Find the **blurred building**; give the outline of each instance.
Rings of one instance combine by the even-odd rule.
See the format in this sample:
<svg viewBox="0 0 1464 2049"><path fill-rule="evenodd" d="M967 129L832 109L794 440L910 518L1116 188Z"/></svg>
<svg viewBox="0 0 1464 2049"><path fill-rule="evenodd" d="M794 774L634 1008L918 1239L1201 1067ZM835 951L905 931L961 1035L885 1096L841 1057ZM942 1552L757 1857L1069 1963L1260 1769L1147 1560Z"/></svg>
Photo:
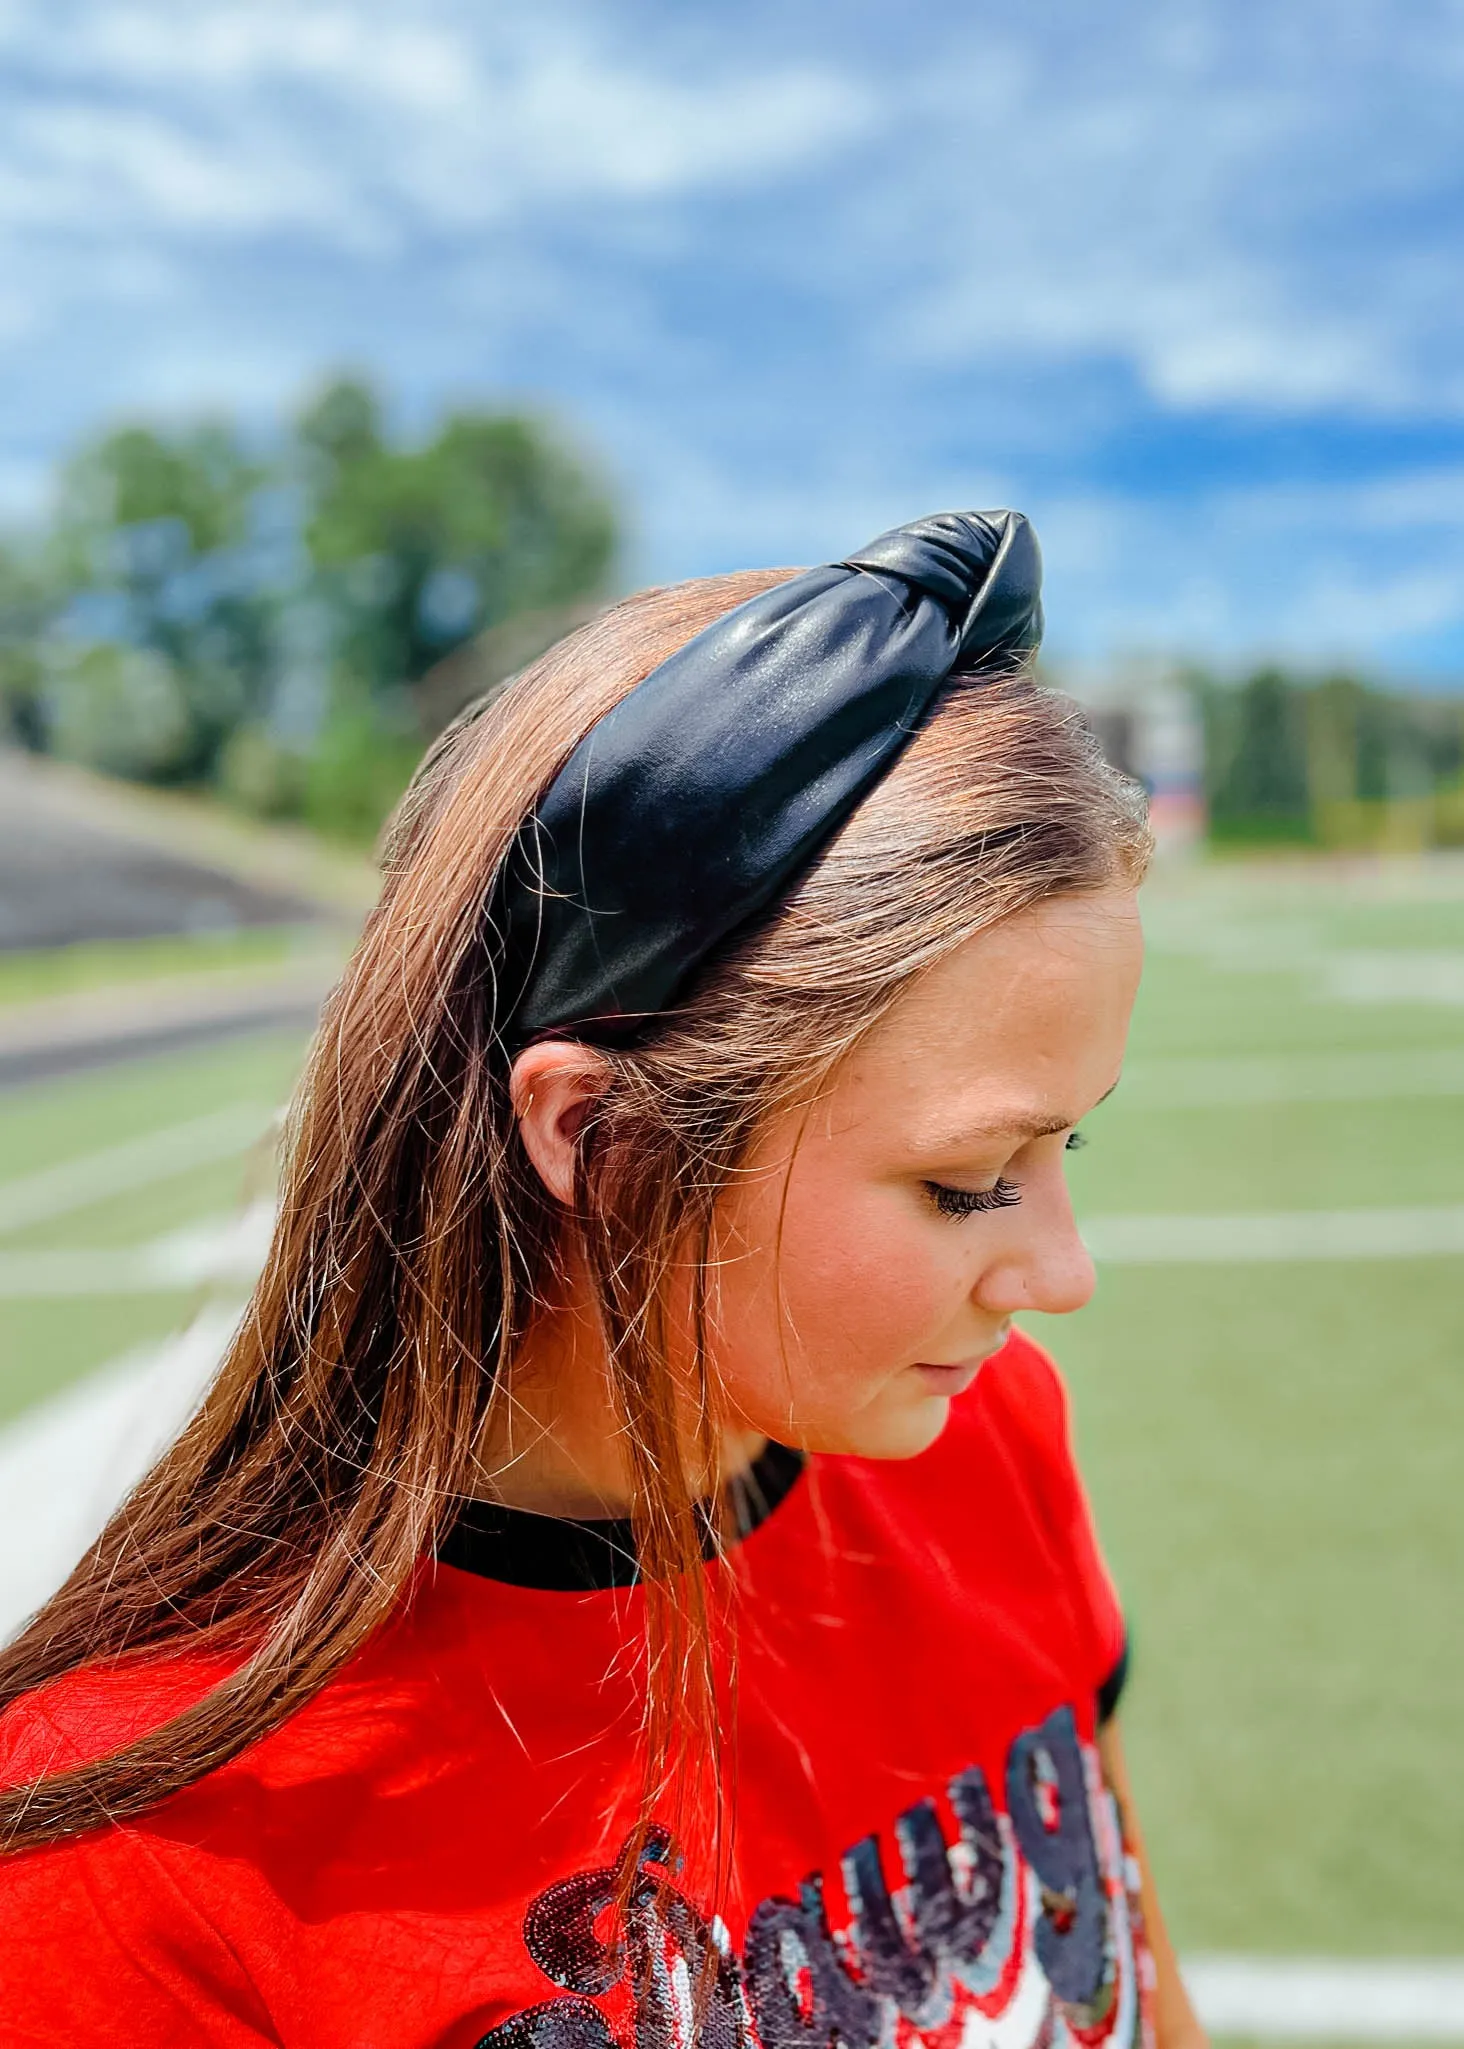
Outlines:
<svg viewBox="0 0 1464 2049"><path fill-rule="evenodd" d="M1161 852L1184 851L1203 841L1207 827L1205 792L1205 737L1201 709L1189 680L1175 662L1152 656L1128 656L1101 663L1069 664L1048 678L1082 705L1109 761L1142 783L1149 793L1151 820Z"/></svg>

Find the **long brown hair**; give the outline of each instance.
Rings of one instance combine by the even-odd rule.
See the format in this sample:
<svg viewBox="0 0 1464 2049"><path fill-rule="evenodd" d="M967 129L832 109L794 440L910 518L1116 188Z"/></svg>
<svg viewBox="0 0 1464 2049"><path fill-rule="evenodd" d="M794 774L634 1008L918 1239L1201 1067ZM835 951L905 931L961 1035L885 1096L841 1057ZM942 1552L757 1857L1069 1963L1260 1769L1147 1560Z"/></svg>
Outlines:
<svg viewBox="0 0 1464 2049"><path fill-rule="evenodd" d="M77 1669L186 1649L219 1655L222 1676L194 1705L107 1755L0 1794L0 1842L21 1850L144 1812L232 1758L314 1696L400 1607L464 1493L483 1490L475 1453L524 1331L552 1290L571 1235L592 1280L626 1442L646 1591L646 1773L652 1797L678 1763L717 1754L719 1717L698 1496L714 1450L715 1390L705 1387L708 1245L715 1202L767 1116L808 1096L916 974L977 932L1041 898L1140 875L1150 848L1140 792L1106 766L1074 707L1022 675L955 678L906 752L774 913L736 944L640 1045L608 1055L609 1081L581 1133L577 1202L567 1211L549 1201L520 1146L495 1019L494 945L483 915L497 870L538 795L593 722L677 647L724 611L793 572L747 572L639 594L579 630L432 749L387 838L383 894L320 1026L289 1120L278 1222L264 1271L214 1385L182 1435L133 1493L74 1572L0 1660L0 1705ZM688 1427L667 1315L673 1279L690 1257L697 1280L693 1350L706 1397Z"/></svg>

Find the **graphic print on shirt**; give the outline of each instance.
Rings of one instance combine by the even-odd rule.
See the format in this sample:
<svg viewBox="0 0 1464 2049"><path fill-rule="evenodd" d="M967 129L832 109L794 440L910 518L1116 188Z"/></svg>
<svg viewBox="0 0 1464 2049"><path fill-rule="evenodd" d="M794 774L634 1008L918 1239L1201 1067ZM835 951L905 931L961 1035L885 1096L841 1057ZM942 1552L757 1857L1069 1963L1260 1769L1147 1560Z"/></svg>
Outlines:
<svg viewBox="0 0 1464 2049"><path fill-rule="evenodd" d="M867 1835L840 1860L848 1925L831 1927L824 1876L812 1873L792 1893L765 1898L752 1912L739 1958L719 1920L704 1918L670 1880L668 1837L658 1830L642 1848L625 1915L623 1943L605 1943L596 1927L621 1891L622 1869L606 1867L561 1880L532 1901L523 1936L534 1963L566 1994L522 2011L481 2037L476 2049L924 2049L1124 2049L1149 2043L1147 1965L1133 1897L1135 1881L1094 1750L1080 1741L1072 1711L1064 1706L1013 1741L1005 1767L1007 1813L998 1813L981 1769L963 1770L943 1789L954 1826L945 1825L935 1799L921 1800L895 1819L890 1847ZM885 1875L897 1861L906 1883L892 1890ZM701 2024L693 2025L693 1992L701 1986Z"/></svg>

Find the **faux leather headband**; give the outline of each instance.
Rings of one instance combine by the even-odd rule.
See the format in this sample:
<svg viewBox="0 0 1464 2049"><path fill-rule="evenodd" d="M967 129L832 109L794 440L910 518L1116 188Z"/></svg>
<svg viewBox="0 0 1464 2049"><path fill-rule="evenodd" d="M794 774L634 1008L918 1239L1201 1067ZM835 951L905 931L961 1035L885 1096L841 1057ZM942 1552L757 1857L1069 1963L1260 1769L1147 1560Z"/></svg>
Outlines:
<svg viewBox="0 0 1464 2049"><path fill-rule="evenodd" d="M805 571L726 613L659 666L593 727L547 790L505 867L493 921L506 941L504 1038L514 1047L551 1029L616 1044L672 1006L713 951L782 895L900 755L951 674L1020 658L1037 648L1042 628L1039 551L1031 527L1019 512L989 511L937 514L888 532L842 562Z"/></svg>

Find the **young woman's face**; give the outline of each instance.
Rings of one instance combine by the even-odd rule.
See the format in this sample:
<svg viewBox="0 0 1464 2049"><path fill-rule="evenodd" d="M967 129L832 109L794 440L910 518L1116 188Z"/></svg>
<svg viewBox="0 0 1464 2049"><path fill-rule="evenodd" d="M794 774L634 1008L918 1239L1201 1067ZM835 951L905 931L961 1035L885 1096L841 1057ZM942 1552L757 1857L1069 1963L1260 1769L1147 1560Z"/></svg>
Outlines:
<svg viewBox="0 0 1464 2049"><path fill-rule="evenodd" d="M1116 1083L1141 966L1142 941L1134 892L1121 887L1049 900L976 937L916 982L847 1062L815 1109L774 1122L719 1210L713 1347L732 1422L807 1449L892 1458L917 1454L941 1433L951 1397L969 1385L1022 1309L1061 1313L1081 1307L1094 1288L1093 1266L1076 1230L1064 1178L1064 1149L1076 1124Z"/></svg>

